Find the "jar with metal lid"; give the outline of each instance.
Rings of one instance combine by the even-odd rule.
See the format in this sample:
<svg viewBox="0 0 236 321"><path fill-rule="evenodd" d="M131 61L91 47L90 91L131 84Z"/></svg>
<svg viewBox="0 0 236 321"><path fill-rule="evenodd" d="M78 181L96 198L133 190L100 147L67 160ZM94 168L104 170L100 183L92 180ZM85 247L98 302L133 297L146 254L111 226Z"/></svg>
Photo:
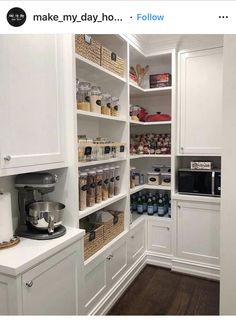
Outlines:
<svg viewBox="0 0 236 321"><path fill-rule="evenodd" d="M86 173L81 173L79 177L79 210L83 210L86 209L87 205L86 206L87 200L87 178L88 174Z"/></svg>
<svg viewBox="0 0 236 321"><path fill-rule="evenodd" d="M115 180L115 169L114 167L110 167L109 172L109 188L108 197L110 198L114 196L114 192Z"/></svg>
<svg viewBox="0 0 236 321"><path fill-rule="evenodd" d="M95 180L96 184L96 188L95 199L96 203L98 203L102 202L102 192L103 176L103 171L102 169L98 169L96 172L96 178Z"/></svg>
<svg viewBox="0 0 236 321"><path fill-rule="evenodd" d="M107 93L106 93L102 95L101 102L101 113L105 115L109 115L110 117L111 113L111 95Z"/></svg>
<svg viewBox="0 0 236 321"><path fill-rule="evenodd" d="M131 167L130 170L130 188L134 188L135 186L135 173L136 167Z"/></svg>
<svg viewBox="0 0 236 321"><path fill-rule="evenodd" d="M101 114L101 88L97 86L92 86L91 90L90 103L91 112L93 112Z"/></svg>
<svg viewBox="0 0 236 321"><path fill-rule="evenodd" d="M96 171L89 171L88 174L87 185L88 183L87 200L87 206L90 207L95 205L95 200L96 182Z"/></svg>
<svg viewBox="0 0 236 321"><path fill-rule="evenodd" d="M139 186L140 184L140 172L136 170L134 173L135 178L134 176L134 178L135 186Z"/></svg>
<svg viewBox="0 0 236 321"><path fill-rule="evenodd" d="M115 176L114 191L114 195L118 195L120 192L120 166L115 166Z"/></svg>
<svg viewBox="0 0 236 321"><path fill-rule="evenodd" d="M149 185L153 185L157 186L160 185L160 173L156 172L150 172L148 173L147 174L147 180Z"/></svg>
<svg viewBox="0 0 236 321"><path fill-rule="evenodd" d="M102 193L102 200L104 201L108 199L109 183L109 168L104 168L103 171L103 178Z"/></svg>
<svg viewBox="0 0 236 321"><path fill-rule="evenodd" d="M111 116L118 117L119 115L119 98L115 97L112 97L111 102Z"/></svg>
<svg viewBox="0 0 236 321"><path fill-rule="evenodd" d="M91 84L88 82L79 82L78 86L77 97L77 109L86 111L90 111L90 96Z"/></svg>

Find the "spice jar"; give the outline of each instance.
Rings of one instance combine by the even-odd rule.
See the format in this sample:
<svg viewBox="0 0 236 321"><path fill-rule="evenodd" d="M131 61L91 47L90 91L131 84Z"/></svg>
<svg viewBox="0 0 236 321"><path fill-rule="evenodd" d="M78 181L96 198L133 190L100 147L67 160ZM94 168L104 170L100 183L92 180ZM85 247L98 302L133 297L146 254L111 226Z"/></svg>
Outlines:
<svg viewBox="0 0 236 321"><path fill-rule="evenodd" d="M120 192L120 166L115 166L115 175L114 190L114 195L118 195Z"/></svg>
<svg viewBox="0 0 236 321"><path fill-rule="evenodd" d="M130 188L134 188L135 186L135 172L136 168L135 167L131 167L130 170Z"/></svg>
<svg viewBox="0 0 236 321"><path fill-rule="evenodd" d="M110 167L109 172L109 186L108 197L110 198L114 196L114 192L115 176L115 169L114 167Z"/></svg>
<svg viewBox="0 0 236 321"><path fill-rule="evenodd" d="M111 113L111 95L106 93L107 94L103 94L101 100L101 113L105 115L109 115L110 117Z"/></svg>
<svg viewBox="0 0 236 321"><path fill-rule="evenodd" d="M90 106L91 112L93 112L101 114L101 91L100 87L94 86L92 86L91 91L90 102Z"/></svg>
<svg viewBox="0 0 236 321"><path fill-rule="evenodd" d="M87 185L88 183L87 200L87 206L90 207L95 205L95 197L96 181L95 182L96 176L96 171L89 171L88 174Z"/></svg>
<svg viewBox="0 0 236 321"><path fill-rule="evenodd" d="M118 117L119 115L119 98L115 97L112 97L111 102L111 116Z"/></svg>
<svg viewBox="0 0 236 321"><path fill-rule="evenodd" d="M86 111L90 111L90 100L89 93L90 95L91 86L89 82L79 82L78 86L77 97L77 109Z"/></svg>
<svg viewBox="0 0 236 321"><path fill-rule="evenodd" d="M102 200L104 201L108 199L109 182L109 168L104 168L103 171L103 178L102 193Z"/></svg>
<svg viewBox="0 0 236 321"><path fill-rule="evenodd" d="M87 206L86 207L87 191L87 173L81 173L79 177L79 210L84 210Z"/></svg>
<svg viewBox="0 0 236 321"><path fill-rule="evenodd" d="M98 203L102 202L102 192L103 176L103 171L102 169L98 169L96 172L96 180L95 178L96 188L95 199L96 203Z"/></svg>

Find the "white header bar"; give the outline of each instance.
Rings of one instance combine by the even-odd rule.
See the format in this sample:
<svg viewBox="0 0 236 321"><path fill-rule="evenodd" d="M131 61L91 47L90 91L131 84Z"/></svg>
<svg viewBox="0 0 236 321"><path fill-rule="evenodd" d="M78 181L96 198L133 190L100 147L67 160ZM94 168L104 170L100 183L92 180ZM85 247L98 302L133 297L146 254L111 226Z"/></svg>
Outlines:
<svg viewBox="0 0 236 321"><path fill-rule="evenodd" d="M0 33L4 34L11 33L16 34L27 33L100 33L171 34L193 34L200 33L219 34L236 33L236 1L129 1L0 1ZM9 24L8 20L13 24L21 24L21 19L25 20L21 26L16 27ZM15 7L22 9L23 11L14 10Z"/></svg>

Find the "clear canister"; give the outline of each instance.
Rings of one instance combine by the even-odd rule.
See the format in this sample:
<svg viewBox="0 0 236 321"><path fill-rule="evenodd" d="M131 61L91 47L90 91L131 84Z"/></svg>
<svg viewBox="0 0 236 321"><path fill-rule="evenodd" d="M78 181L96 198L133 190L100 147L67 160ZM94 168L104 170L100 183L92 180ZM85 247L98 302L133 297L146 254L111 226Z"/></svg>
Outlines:
<svg viewBox="0 0 236 321"><path fill-rule="evenodd" d="M114 191L114 195L118 195L120 192L120 166L115 166L115 178Z"/></svg>
<svg viewBox="0 0 236 321"><path fill-rule="evenodd" d="M111 95L107 93L106 93L102 95L101 102L101 113L105 115L109 115L110 117L111 113Z"/></svg>
<svg viewBox="0 0 236 321"><path fill-rule="evenodd" d="M79 177L79 210L83 210L86 209L87 205L86 206L87 200L87 178L88 174L86 173L81 173Z"/></svg>
<svg viewBox="0 0 236 321"><path fill-rule="evenodd" d="M106 160L111 158L112 152L111 143L109 142L107 142L103 144L103 159Z"/></svg>
<svg viewBox="0 0 236 321"><path fill-rule="evenodd" d="M109 183L109 168L104 168L103 171L103 178L102 193L102 200L104 201L108 199Z"/></svg>
<svg viewBox="0 0 236 321"><path fill-rule="evenodd" d="M96 203L98 203L102 202L102 193L103 177L103 171L102 169L98 169L96 172L96 190L95 199Z"/></svg>
<svg viewBox="0 0 236 321"><path fill-rule="evenodd" d="M115 167L110 167L109 172L109 186L108 197L110 198L114 196L114 192L115 180Z"/></svg>
<svg viewBox="0 0 236 321"><path fill-rule="evenodd" d="M101 114L101 88L97 86L92 86L91 90L90 103L91 112L93 112Z"/></svg>
<svg viewBox="0 0 236 321"><path fill-rule="evenodd" d="M90 97L91 84L88 82L79 82L78 86L77 97L77 109L86 111L90 111Z"/></svg>
<svg viewBox="0 0 236 321"><path fill-rule="evenodd" d="M118 117L119 115L119 98L115 97L112 97L111 102L111 116Z"/></svg>
<svg viewBox="0 0 236 321"><path fill-rule="evenodd" d="M87 206L90 207L95 205L95 200L96 182L96 171L89 171L88 174L87 185L88 183L87 200Z"/></svg>
<svg viewBox="0 0 236 321"><path fill-rule="evenodd" d="M134 188L135 186L135 173L136 167L131 167L130 170L130 188Z"/></svg>

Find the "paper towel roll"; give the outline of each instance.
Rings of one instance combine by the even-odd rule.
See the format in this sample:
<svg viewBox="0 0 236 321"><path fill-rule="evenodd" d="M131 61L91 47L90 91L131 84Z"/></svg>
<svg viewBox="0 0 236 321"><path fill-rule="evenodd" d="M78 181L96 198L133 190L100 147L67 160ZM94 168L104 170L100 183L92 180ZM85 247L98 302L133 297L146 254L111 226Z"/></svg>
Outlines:
<svg viewBox="0 0 236 321"><path fill-rule="evenodd" d="M13 236L12 214L11 201L11 194L9 193L3 193L5 194L0 194L0 243L4 242L2 241L9 242L10 240Z"/></svg>

